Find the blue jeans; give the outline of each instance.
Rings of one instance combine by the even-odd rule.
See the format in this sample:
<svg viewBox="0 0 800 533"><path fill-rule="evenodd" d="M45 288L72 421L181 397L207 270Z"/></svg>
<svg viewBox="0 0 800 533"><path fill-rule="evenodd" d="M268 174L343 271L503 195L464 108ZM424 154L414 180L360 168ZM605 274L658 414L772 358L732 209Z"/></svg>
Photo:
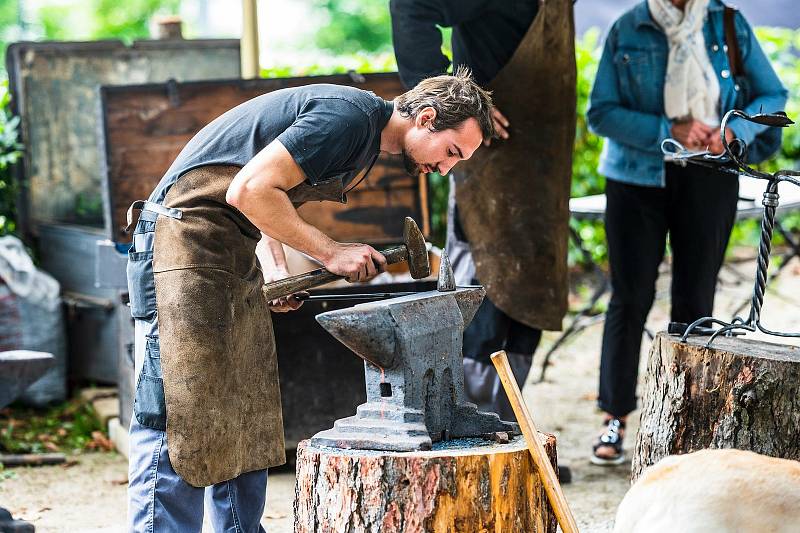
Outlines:
<svg viewBox="0 0 800 533"><path fill-rule="evenodd" d="M156 533L160 532L181 533L199 533L202 528L204 512L204 501L209 514L210 522L215 532L248 533L264 533L264 528L259 524L266 502L267 469L243 474L234 479L204 488L193 487L180 478L171 467L168 455L166 432L142 426L134 416L131 421L130 430L129 484L128 493L128 531L132 533Z"/></svg>

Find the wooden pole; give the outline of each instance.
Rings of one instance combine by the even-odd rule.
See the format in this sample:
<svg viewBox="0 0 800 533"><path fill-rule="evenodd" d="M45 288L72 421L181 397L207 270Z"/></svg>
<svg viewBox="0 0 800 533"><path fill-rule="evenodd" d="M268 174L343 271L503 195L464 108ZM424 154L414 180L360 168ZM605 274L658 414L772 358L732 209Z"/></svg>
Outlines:
<svg viewBox="0 0 800 533"><path fill-rule="evenodd" d="M492 354L491 359L497 371L528 446L550 503L564 533L578 533L577 525L562 490L555 472L538 437L538 433L525 403L510 366L505 351L500 351Z"/></svg>
<svg viewBox="0 0 800 533"><path fill-rule="evenodd" d="M257 0L242 0L243 14L243 26L240 49L241 65L241 77L244 79L253 79L259 77L259 59Z"/></svg>

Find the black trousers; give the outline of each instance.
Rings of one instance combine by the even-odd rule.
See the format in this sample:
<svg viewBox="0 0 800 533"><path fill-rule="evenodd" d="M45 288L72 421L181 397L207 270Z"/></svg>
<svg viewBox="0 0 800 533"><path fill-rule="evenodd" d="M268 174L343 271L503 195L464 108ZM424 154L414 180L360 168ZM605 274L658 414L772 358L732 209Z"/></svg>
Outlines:
<svg viewBox="0 0 800 533"><path fill-rule="evenodd" d="M643 187L607 180L606 190L607 204L605 222L609 253L612 293L606 316L602 345L598 404L601 409L615 416L625 416L636 408L636 388L642 336L646 319L654 299L658 268L663 258L668 234L672 255L671 320L688 323L712 314L717 278L735 219L738 197L738 178L696 165L679 166L666 163L666 188Z"/></svg>

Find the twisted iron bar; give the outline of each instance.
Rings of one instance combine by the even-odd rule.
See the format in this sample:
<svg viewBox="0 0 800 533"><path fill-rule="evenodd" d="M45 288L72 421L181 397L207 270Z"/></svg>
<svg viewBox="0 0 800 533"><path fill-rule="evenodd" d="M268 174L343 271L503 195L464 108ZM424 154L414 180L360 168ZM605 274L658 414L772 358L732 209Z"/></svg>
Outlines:
<svg viewBox="0 0 800 533"><path fill-rule="evenodd" d="M687 326L680 339L684 343L696 328L714 324L722 326L711 335L704 346L710 347L714 340L721 335L732 336L738 333L760 331L769 335L783 337L800 337L800 332L795 333L772 331L761 324L761 315L767 284L772 240L779 201L778 185L782 182L787 182L800 187L800 172L786 169L780 170L772 174L753 168L746 164L746 146L739 140L734 144L735 150L728 142L726 136L727 123L731 117L739 117L745 120L773 127L787 127L794 123L783 113L749 115L739 110L731 110L724 116L720 126L721 141L725 150L724 154L731 162L726 162L723 158L702 153L698 156L686 156L680 153L681 145L674 143L679 147L678 158L690 163L707 165L725 165L725 170L768 181L762 203L764 207L758 253L756 274L749 312L747 319L736 316L729 322L711 317L702 317ZM667 152L662 143L662 151Z"/></svg>

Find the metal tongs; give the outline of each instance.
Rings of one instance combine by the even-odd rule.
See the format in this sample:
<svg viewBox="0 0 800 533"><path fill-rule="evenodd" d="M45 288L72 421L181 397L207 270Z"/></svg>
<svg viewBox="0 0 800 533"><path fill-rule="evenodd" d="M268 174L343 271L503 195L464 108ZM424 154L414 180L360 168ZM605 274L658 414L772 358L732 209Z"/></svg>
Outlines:
<svg viewBox="0 0 800 533"><path fill-rule="evenodd" d="M707 150L697 151L689 150L678 141L672 138L668 138L661 142L661 150L664 155L664 161L684 166L690 163L713 168L721 171L735 174L739 174L735 161L724 151L719 154L715 154ZM746 157L746 144L739 139L734 139L730 144L731 150L735 152L740 159Z"/></svg>

